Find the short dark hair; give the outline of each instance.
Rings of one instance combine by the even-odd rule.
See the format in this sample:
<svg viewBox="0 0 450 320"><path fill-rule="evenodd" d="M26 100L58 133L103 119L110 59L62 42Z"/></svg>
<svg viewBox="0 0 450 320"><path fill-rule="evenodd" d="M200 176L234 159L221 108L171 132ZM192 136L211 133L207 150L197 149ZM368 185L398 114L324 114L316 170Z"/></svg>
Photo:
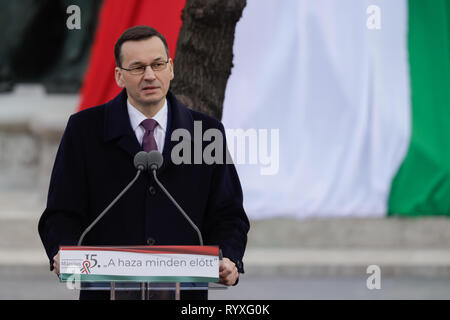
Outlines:
<svg viewBox="0 0 450 320"><path fill-rule="evenodd" d="M140 26L135 26L128 29L120 36L115 45L114 51L116 66L118 67L122 67L121 62L122 64L121 50L122 44L127 41L134 41L145 40L155 36L161 39L165 47L166 53L168 58L170 57L169 52L168 45L165 37L161 34L155 29L149 26L143 25L138 25Z"/></svg>

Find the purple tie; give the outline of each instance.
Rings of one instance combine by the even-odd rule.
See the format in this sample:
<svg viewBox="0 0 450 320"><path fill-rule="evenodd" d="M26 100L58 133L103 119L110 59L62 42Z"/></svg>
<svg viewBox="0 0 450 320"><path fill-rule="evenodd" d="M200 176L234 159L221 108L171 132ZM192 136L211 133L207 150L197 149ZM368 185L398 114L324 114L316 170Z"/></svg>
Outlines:
<svg viewBox="0 0 450 320"><path fill-rule="evenodd" d="M145 129L145 132L143 137L142 144L143 150L147 152L158 149L157 146L156 141L154 137L154 130L155 128L158 124L156 120L152 119L147 119L141 122L141 126Z"/></svg>

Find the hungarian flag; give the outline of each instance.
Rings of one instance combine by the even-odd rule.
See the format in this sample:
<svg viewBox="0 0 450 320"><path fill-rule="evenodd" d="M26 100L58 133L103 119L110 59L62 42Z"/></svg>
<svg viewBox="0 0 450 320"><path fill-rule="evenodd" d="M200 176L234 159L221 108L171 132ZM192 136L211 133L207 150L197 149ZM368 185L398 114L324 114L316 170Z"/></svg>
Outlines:
<svg viewBox="0 0 450 320"><path fill-rule="evenodd" d="M91 50L90 59L81 90L81 101L79 106L79 110L105 103L117 95L121 89L117 85L115 81L114 74L115 63L114 56L114 46L119 37L126 29L136 25L147 25L153 27L166 37L168 44L169 50L172 60L175 55L176 44L181 26L182 22L181 18L182 10L185 4L185 0L104 0L101 9L97 28Z"/></svg>
<svg viewBox="0 0 450 320"><path fill-rule="evenodd" d="M227 87L224 105L223 122L228 130L239 128L252 133L259 143L253 149L258 157L254 162L235 160L243 188L245 208L252 219L281 216L304 218L329 217L380 217L388 215L414 216L425 215L450 215L450 1L446 0L247 0L247 5L237 26L234 47L234 66ZM271 169L270 174L262 174L261 167Z"/></svg>

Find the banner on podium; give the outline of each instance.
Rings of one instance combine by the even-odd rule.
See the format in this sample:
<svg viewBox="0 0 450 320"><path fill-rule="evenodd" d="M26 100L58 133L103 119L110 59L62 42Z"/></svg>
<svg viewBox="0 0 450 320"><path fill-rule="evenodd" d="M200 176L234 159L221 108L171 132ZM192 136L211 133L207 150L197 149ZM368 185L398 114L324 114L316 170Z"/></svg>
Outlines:
<svg viewBox="0 0 450 320"><path fill-rule="evenodd" d="M70 281L93 282L118 282L122 281L129 282L219 282L219 248L215 246L150 246L116 247L76 246L61 246L60 251L60 278L62 282Z"/></svg>

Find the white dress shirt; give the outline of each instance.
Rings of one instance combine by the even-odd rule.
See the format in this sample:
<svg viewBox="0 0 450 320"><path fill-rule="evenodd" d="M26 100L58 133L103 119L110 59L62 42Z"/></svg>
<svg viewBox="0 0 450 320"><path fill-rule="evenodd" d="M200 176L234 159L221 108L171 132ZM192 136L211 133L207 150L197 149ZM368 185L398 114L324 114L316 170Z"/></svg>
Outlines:
<svg viewBox="0 0 450 320"><path fill-rule="evenodd" d="M154 131L154 136L159 152L163 152L165 137L166 133L168 112L167 100L166 98L164 105L152 119L156 120L158 124ZM145 129L140 125L142 121L148 118L137 109L127 100L127 105L131 126L135 133L138 141L141 146L142 146L143 137L145 133Z"/></svg>

